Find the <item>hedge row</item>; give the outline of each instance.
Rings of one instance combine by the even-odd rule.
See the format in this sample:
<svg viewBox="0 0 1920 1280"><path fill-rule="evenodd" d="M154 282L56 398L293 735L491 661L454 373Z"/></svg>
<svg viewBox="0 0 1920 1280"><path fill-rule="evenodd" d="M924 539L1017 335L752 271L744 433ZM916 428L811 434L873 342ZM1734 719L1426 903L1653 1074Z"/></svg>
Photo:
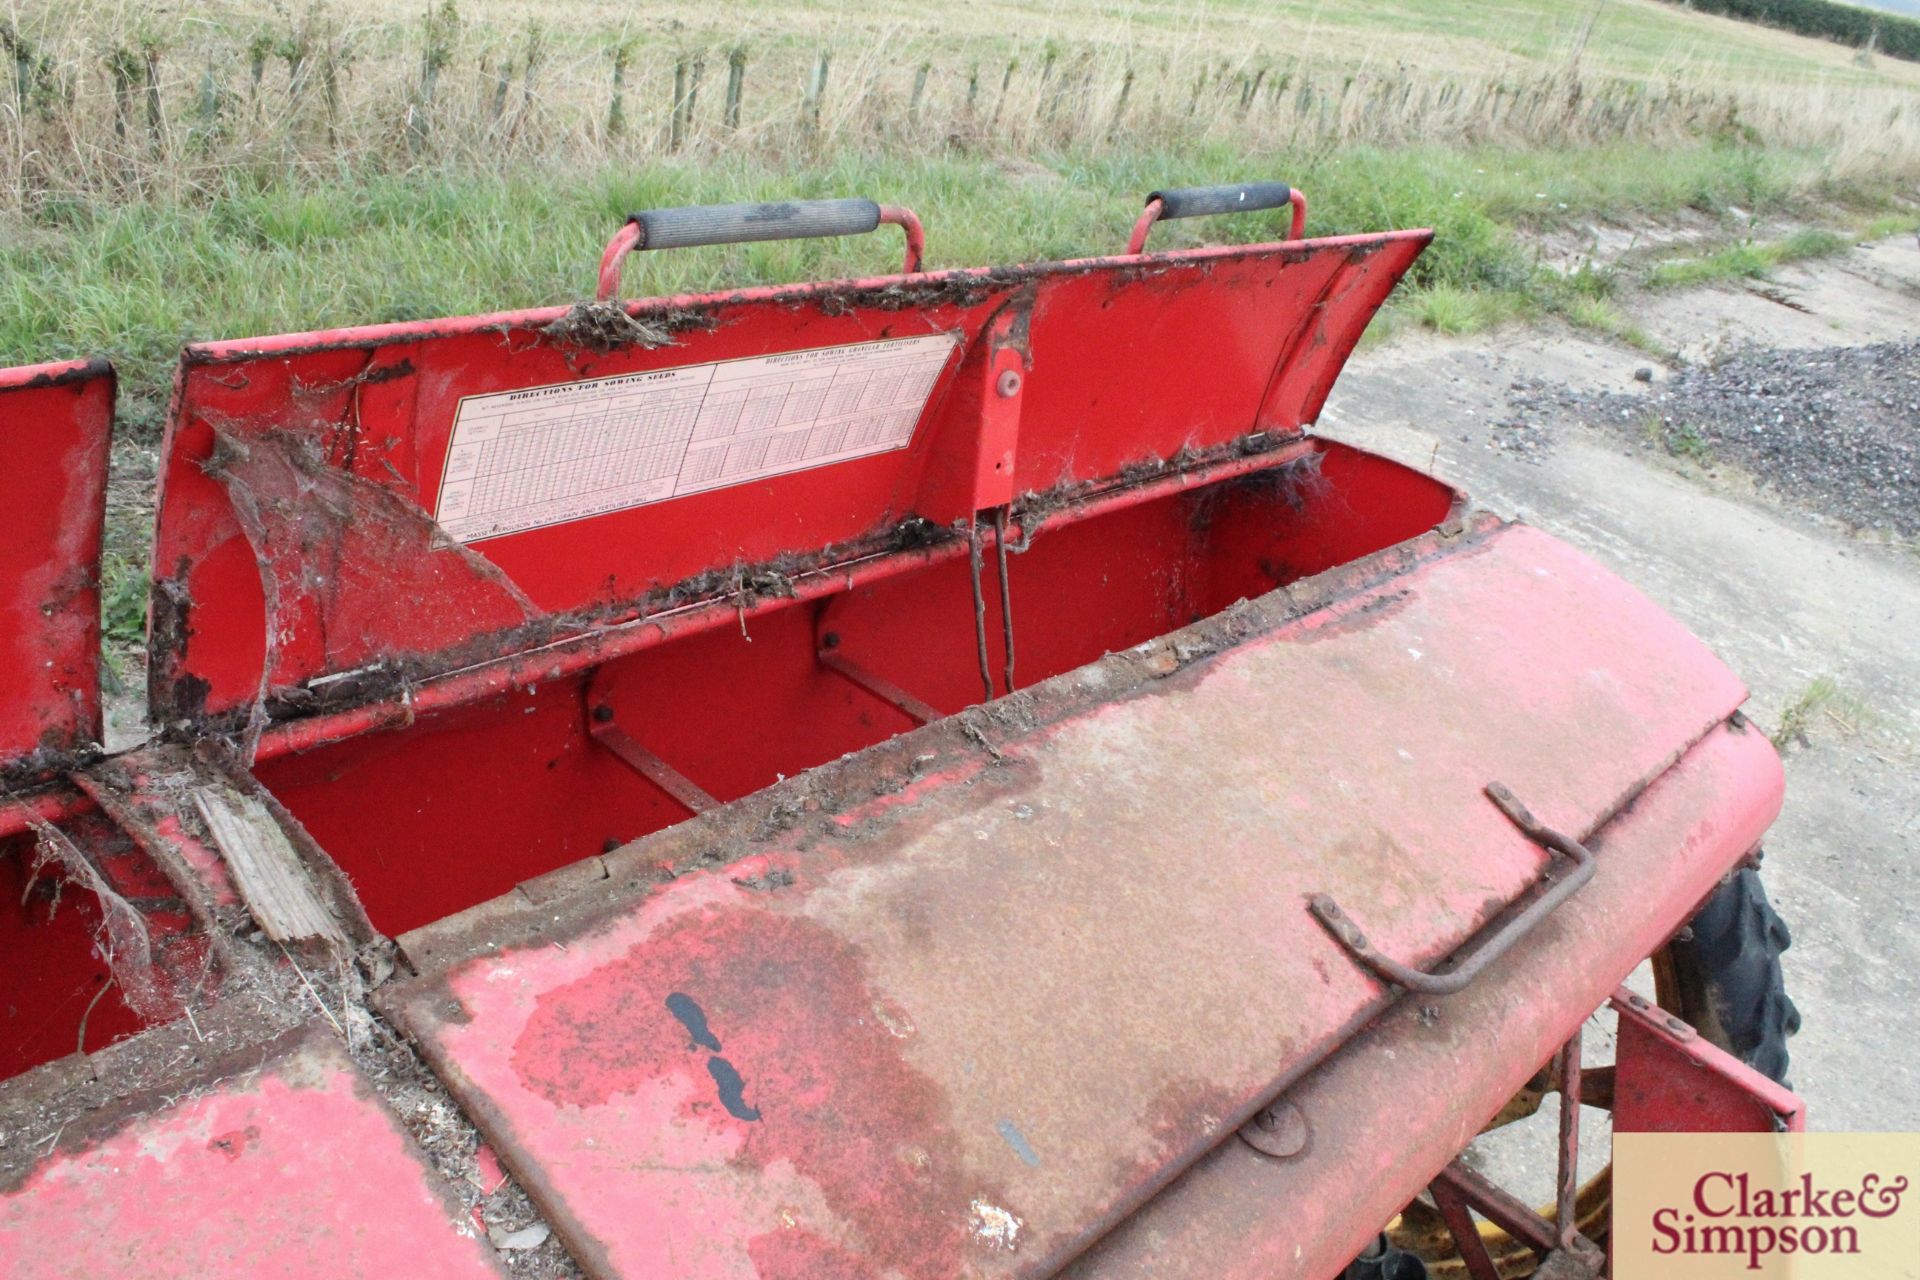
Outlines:
<svg viewBox="0 0 1920 1280"><path fill-rule="evenodd" d="M1691 8L1773 26L1797 33L1860 47L1873 40L1875 50L1899 58L1920 61L1920 21L1883 13L1832 0L1691 0Z"/></svg>

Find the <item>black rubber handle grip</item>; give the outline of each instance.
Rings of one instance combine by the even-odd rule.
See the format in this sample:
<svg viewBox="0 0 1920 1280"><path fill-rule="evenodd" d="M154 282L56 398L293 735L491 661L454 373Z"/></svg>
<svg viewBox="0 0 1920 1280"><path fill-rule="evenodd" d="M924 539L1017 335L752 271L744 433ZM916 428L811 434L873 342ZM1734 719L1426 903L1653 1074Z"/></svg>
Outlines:
<svg viewBox="0 0 1920 1280"><path fill-rule="evenodd" d="M1147 204L1157 199L1163 205L1159 217L1163 220L1277 208L1291 203L1292 191L1289 185L1281 182L1259 182L1244 184L1182 188L1153 192L1147 198Z"/></svg>
<svg viewBox="0 0 1920 1280"><path fill-rule="evenodd" d="M872 232L879 226L881 211L878 203L861 197L818 200L695 206L652 210L629 215L629 221L640 226L641 238L635 247L648 250L745 242L850 235Z"/></svg>

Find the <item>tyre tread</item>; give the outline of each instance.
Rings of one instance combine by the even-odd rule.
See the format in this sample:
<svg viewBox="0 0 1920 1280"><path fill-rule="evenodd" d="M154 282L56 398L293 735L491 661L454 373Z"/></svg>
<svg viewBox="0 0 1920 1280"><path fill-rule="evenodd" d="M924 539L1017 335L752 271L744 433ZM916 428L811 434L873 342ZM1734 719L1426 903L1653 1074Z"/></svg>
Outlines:
<svg viewBox="0 0 1920 1280"><path fill-rule="evenodd" d="M1790 1058L1787 1041L1801 1026L1801 1015L1786 991L1780 956L1791 946L1791 931L1770 902L1755 868L1742 868L1732 873L1710 896L1690 924L1691 934L1673 942L1671 950L1684 1016L1714 1042L1775 1081L1786 1086Z"/></svg>

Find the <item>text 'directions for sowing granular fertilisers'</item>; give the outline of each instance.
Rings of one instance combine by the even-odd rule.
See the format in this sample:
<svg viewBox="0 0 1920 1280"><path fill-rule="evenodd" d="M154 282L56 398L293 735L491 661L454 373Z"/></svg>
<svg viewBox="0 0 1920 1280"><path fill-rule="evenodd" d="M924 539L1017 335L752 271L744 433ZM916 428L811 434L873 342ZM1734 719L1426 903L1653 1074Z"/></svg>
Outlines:
<svg viewBox="0 0 1920 1280"><path fill-rule="evenodd" d="M448 536L464 544L905 447L958 340L949 333L807 350L467 397L458 405L434 516Z"/></svg>

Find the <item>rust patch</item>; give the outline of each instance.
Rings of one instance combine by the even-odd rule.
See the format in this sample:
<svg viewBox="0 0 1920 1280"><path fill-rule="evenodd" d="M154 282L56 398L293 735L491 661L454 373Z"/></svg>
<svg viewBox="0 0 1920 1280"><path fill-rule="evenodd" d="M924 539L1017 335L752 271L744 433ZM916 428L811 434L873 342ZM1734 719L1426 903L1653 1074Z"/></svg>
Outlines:
<svg viewBox="0 0 1920 1280"><path fill-rule="evenodd" d="M208 1145L209 1149L217 1151L231 1160L237 1160L244 1154L248 1145L259 1138L260 1132L257 1126L249 1125L241 1129L233 1130L219 1135L209 1140Z"/></svg>
<svg viewBox="0 0 1920 1280"><path fill-rule="evenodd" d="M1202 1080L1176 1079L1169 1081L1141 1106L1140 1123L1152 1146L1137 1155L1120 1160L1109 1185L1130 1189L1144 1199L1164 1187L1208 1151L1225 1141L1233 1141L1235 1132L1254 1108L1248 1095ZM1053 1256L1063 1260L1076 1257L1125 1219L1134 1200L1131 1195L1102 1207L1098 1215L1075 1232L1048 1242Z"/></svg>
<svg viewBox="0 0 1920 1280"><path fill-rule="evenodd" d="M155 579L150 595L148 663L149 715L152 722L164 728L177 721L197 721L205 715L205 703L212 689L208 681L184 669L183 659L191 633L192 600L187 584L192 562L182 556L172 577Z"/></svg>
<svg viewBox="0 0 1920 1280"><path fill-rule="evenodd" d="M100 357L92 357L73 367L42 371L14 385L21 389L34 389L85 384L99 378L113 376L114 371L109 361Z"/></svg>
<svg viewBox="0 0 1920 1280"><path fill-rule="evenodd" d="M1217 1083L1199 1080L1170 1080L1142 1109L1142 1127L1151 1137L1153 1147L1147 1154L1129 1164L1131 1184L1163 1178L1168 1168L1180 1168L1189 1163L1196 1147L1204 1150L1229 1136L1238 1126L1250 1100L1244 1092L1225 1089Z"/></svg>
<svg viewBox="0 0 1920 1280"><path fill-rule="evenodd" d="M877 1268L833 1243L805 1230L793 1228L765 1233L748 1240L747 1251L759 1280L884 1280Z"/></svg>
<svg viewBox="0 0 1920 1280"><path fill-rule="evenodd" d="M25 755L0 764L0 792L34 788L51 781L59 775L87 767L99 759L102 753L83 731L51 725L40 737L34 750Z"/></svg>
<svg viewBox="0 0 1920 1280"><path fill-rule="evenodd" d="M1308 645L1367 630L1394 617L1412 601L1413 592L1403 589L1377 595L1351 608L1341 610L1326 622L1314 626L1298 628L1286 637L1296 644Z"/></svg>
<svg viewBox="0 0 1920 1280"><path fill-rule="evenodd" d="M1003 1205L1003 1196L972 1184L936 1154L955 1149L944 1096L931 1080L908 1064L877 1011L887 1009L885 998L869 989L860 955L845 940L809 920L746 908L726 907L681 915L623 957L543 996L512 1049L511 1061L526 1087L559 1107L596 1108L661 1079L678 1079L686 1091L681 1123L737 1131L742 1144L732 1163L747 1175L784 1163L812 1182L876 1267L927 1280L959 1274L971 1245L965 1205L979 1195ZM821 1274L790 1267L821 1256L822 1242L760 1237L760 1250L776 1277Z"/></svg>
<svg viewBox="0 0 1920 1280"><path fill-rule="evenodd" d="M1003 315L1009 320L1003 333L990 323L984 331L988 336L991 352L995 354L1009 349L1019 355L1024 365L1031 365L1031 322L1038 294L1037 284L1029 281L1010 297L996 313L996 320Z"/></svg>

